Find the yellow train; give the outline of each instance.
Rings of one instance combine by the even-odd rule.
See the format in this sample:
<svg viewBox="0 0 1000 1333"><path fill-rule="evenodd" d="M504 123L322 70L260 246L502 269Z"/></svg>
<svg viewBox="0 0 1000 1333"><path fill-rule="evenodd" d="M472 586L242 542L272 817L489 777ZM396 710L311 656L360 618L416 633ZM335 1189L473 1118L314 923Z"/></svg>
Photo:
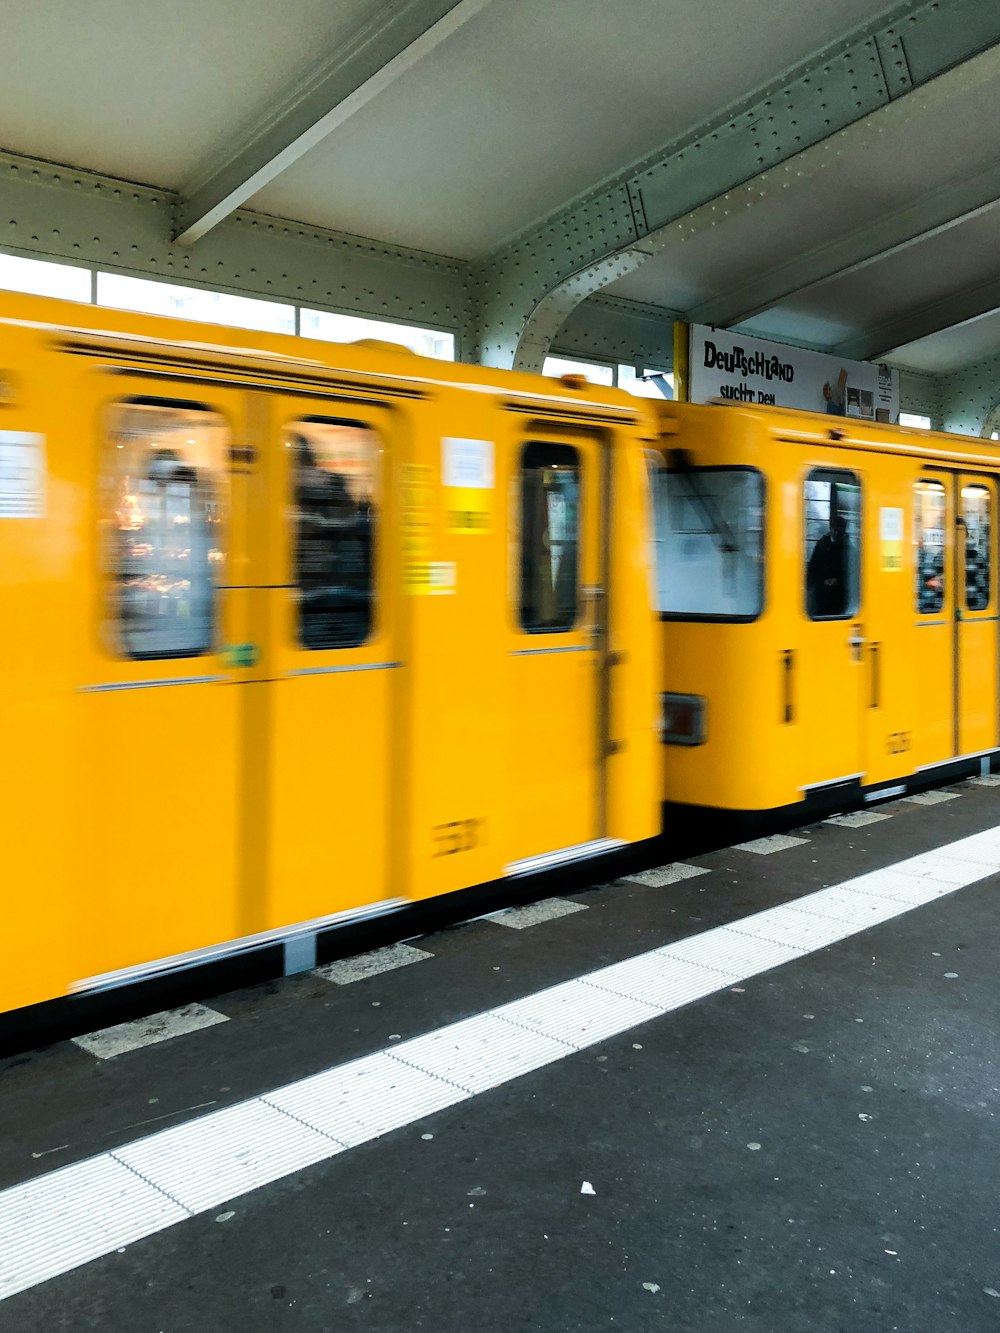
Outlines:
<svg viewBox="0 0 1000 1333"><path fill-rule="evenodd" d="M655 461L657 605L665 624L665 795L670 801L738 812L790 808L819 799L841 804L901 793L907 784L987 768L1000 743L996 515L998 454L989 441L780 410L666 404L659 410L659 453Z"/></svg>
<svg viewBox="0 0 1000 1333"><path fill-rule="evenodd" d="M425 360L394 347L338 347L11 297L0 325L0 603L4 628L0 681L4 744L0 806L5 852L4 932L0 933L0 1011L133 981L280 939L292 966L307 965L318 929L418 900L613 849L658 829L657 622L651 610L644 422L634 399Z"/></svg>
<svg viewBox="0 0 1000 1333"><path fill-rule="evenodd" d="M614 851L659 833L663 801L741 812L793 807L823 791L844 802L891 789L938 765L984 763L997 748L996 466L988 443L771 410L649 404L607 389L428 361L387 345L338 346L9 296L0 324L0 598L4 630L0 691L5 741L0 794L6 861L0 1012L105 989L280 941L290 968L310 965L318 932L404 904Z"/></svg>

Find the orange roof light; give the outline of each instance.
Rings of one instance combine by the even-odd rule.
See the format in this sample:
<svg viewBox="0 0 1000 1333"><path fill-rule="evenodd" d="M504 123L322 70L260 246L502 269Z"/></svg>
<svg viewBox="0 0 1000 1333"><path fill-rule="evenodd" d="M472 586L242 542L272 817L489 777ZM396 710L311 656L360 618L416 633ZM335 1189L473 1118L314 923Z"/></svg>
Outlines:
<svg viewBox="0 0 1000 1333"><path fill-rule="evenodd" d="M565 388L573 390L583 390L587 388L589 384L587 376L582 374L574 373L568 373L560 376L560 382Z"/></svg>

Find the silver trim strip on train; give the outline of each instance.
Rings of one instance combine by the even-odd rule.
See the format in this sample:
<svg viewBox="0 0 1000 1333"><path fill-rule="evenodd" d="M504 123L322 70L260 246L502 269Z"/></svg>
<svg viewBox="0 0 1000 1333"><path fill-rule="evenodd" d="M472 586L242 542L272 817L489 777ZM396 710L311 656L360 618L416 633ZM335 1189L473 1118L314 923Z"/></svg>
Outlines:
<svg viewBox="0 0 1000 1333"><path fill-rule="evenodd" d="M104 683L79 686L77 692L84 693L101 693L140 689L225 682L227 677L218 675L207 675L190 677L157 679L137 681Z"/></svg>
<svg viewBox="0 0 1000 1333"><path fill-rule="evenodd" d="M613 838L599 838L591 841L523 859L509 864L504 869L503 874L507 877L523 876L594 857L620 849L627 845L626 840Z"/></svg>
<svg viewBox="0 0 1000 1333"><path fill-rule="evenodd" d="M509 655L516 656L531 656L564 653L595 651L593 645L560 645L555 646L513 650Z"/></svg>
<svg viewBox="0 0 1000 1333"><path fill-rule="evenodd" d="M346 910L286 927L267 931L146 963L130 966L71 983L69 994L104 991L141 980L150 979L194 966L224 959L266 945L286 944L292 940L311 935L328 927L350 924L387 915L410 904L410 899L393 898L363 907Z"/></svg>
<svg viewBox="0 0 1000 1333"><path fill-rule="evenodd" d="M398 661L322 666L293 669L284 674L289 677L297 677L381 670L389 670L403 667L405 663Z"/></svg>

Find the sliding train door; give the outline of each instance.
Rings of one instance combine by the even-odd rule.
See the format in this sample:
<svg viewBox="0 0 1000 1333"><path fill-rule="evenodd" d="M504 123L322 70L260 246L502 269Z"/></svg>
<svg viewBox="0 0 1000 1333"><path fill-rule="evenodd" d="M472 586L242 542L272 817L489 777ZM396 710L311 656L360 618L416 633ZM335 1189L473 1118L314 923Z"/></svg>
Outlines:
<svg viewBox="0 0 1000 1333"><path fill-rule="evenodd" d="M995 749L998 743L998 604L995 562L996 540L996 479L987 475L963 474L953 478L956 515L956 549L954 563L956 715L956 754L972 755Z"/></svg>
<svg viewBox="0 0 1000 1333"><path fill-rule="evenodd" d="M995 546L996 494L994 477L927 469L914 484L913 538L916 586L916 646L911 727L902 735L905 743L912 737L912 768L920 771L956 758L982 754L998 747L998 605Z"/></svg>
<svg viewBox="0 0 1000 1333"><path fill-rule="evenodd" d="M509 460L509 492L512 517L510 627L508 657L509 848L513 854L508 874L531 865L533 858L550 856L554 862L585 853L605 832L604 768L607 730L604 638L608 613L605 569L608 514L606 444L595 434L540 426L513 444Z"/></svg>
<svg viewBox="0 0 1000 1333"><path fill-rule="evenodd" d="M860 779L863 771L862 710L865 677L863 656L864 638L861 577L862 545L862 481L858 472L833 466L812 468L804 478L801 500L803 545L802 592L804 606L792 707L801 735L800 784L803 791Z"/></svg>
<svg viewBox="0 0 1000 1333"><path fill-rule="evenodd" d="M390 837L404 843L400 811L395 811L393 778L401 770L400 682L406 666L399 644L399 576L394 579L391 534L398 522L391 496L400 417L371 402L276 393L259 402L267 417L259 432L267 448L254 517L265 553L266 613L260 629L270 666L258 716L263 812L258 889L266 894L261 914L269 929L323 919L399 895L390 880Z"/></svg>
<svg viewBox="0 0 1000 1333"><path fill-rule="evenodd" d="M232 471L236 443L245 431L243 395L222 387L121 370L115 394L108 395L109 375L81 361L77 422L91 413L97 433L92 453L81 446L76 432L67 459L87 500L73 618L65 625L67 642L75 644L76 746L84 779L79 796L84 808L73 981L85 984L108 974L142 973L159 959L194 953L243 933L237 829L241 804L242 710L236 665L229 648L243 613L245 573Z"/></svg>

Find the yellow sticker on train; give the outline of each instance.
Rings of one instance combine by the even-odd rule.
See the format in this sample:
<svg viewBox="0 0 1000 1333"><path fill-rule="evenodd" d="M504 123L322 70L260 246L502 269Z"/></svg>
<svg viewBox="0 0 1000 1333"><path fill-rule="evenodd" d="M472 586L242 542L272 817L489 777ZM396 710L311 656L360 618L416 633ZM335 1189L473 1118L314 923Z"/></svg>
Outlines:
<svg viewBox="0 0 1000 1333"><path fill-rule="evenodd" d="M451 534L485 534L491 531L495 480L494 445L492 441L445 436L442 440L442 481L444 486L446 531Z"/></svg>
<svg viewBox="0 0 1000 1333"><path fill-rule="evenodd" d="M881 568L883 572L900 572L903 567L903 544L904 512L902 508L881 508L880 515Z"/></svg>

